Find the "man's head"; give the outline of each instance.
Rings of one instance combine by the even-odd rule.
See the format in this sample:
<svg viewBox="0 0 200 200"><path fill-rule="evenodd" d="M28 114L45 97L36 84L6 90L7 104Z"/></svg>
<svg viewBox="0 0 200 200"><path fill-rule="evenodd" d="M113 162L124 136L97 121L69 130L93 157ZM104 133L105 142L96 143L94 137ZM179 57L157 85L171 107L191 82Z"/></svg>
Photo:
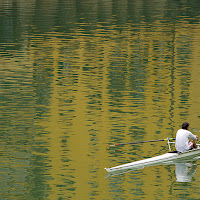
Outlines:
<svg viewBox="0 0 200 200"><path fill-rule="evenodd" d="M184 122L182 125L182 129L188 130L190 124L188 122Z"/></svg>

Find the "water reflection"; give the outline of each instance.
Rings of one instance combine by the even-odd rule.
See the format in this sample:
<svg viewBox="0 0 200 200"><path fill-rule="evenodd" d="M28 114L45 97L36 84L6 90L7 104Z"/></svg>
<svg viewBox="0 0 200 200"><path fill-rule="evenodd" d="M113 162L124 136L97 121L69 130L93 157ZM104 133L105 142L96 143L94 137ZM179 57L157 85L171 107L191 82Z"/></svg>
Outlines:
<svg viewBox="0 0 200 200"><path fill-rule="evenodd" d="M0 5L0 84L1 94L0 99L1 117L1 169L3 176L1 186L1 197L5 199L25 198L36 199L69 199L111 199L119 193L114 194L108 189L109 181L104 179L105 174L104 167L130 160L131 155L147 157L167 150L165 145L138 147L126 147L118 154L106 151L106 144L162 138L174 137L174 131L182 121L187 119L197 125L199 121L199 60L199 1L144 1L111 1L43 0L39 1L33 0L1 0ZM147 197L150 191L145 191L142 185L147 184L145 176L141 176L136 173L134 178L141 198ZM127 180L122 178L117 191L127 192L126 188L131 187ZM159 188L162 184L154 182L158 175L153 172L150 177L152 189ZM135 189L133 197L129 191L124 195L124 199L138 199ZM163 196L164 200L171 197L167 192ZM168 186L172 183L168 178ZM167 170L166 177L170 174Z"/></svg>
<svg viewBox="0 0 200 200"><path fill-rule="evenodd" d="M177 181L178 182L190 182L192 178L196 171L197 165L194 163L186 163L182 162L184 163L175 163L175 170Z"/></svg>

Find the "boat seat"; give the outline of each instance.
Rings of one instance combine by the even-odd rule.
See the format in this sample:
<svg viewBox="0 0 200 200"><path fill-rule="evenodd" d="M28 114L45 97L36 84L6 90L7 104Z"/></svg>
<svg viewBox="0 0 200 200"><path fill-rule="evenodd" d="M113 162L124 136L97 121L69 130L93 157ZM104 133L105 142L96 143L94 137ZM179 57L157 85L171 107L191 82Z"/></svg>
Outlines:
<svg viewBox="0 0 200 200"><path fill-rule="evenodd" d="M180 152L176 150L175 151L171 151L168 153L180 153Z"/></svg>

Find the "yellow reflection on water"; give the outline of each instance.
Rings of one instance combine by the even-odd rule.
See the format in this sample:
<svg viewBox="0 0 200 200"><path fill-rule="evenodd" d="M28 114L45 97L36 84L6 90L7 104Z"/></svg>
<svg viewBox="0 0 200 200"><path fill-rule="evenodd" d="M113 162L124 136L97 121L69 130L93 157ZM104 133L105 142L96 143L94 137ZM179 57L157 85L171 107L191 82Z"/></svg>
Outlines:
<svg viewBox="0 0 200 200"><path fill-rule="evenodd" d="M136 124L140 127L144 128L145 135L138 135L139 139L146 140L170 137L174 136L176 132L171 132L171 126L177 128L184 119L191 120L196 108L195 101L192 97L182 106L186 108L192 104L195 107L193 111L186 109L187 115L181 116L179 111L180 103L180 96L183 89L182 80L178 78L180 72L178 67L172 70L169 66L173 64L171 60L167 61L167 56L174 56L174 63L178 65L179 58L174 52L180 48L178 44L174 43L174 49L167 49L167 42L174 42L172 34L166 34L160 35L160 31L149 39L144 32L139 35L131 37L131 28L120 35L128 41L131 40L131 45L127 46L125 40L118 41L111 35L119 35L118 31L110 29L108 33L104 32L104 36L108 42L99 36L99 32L93 32L93 37L80 31L80 33L74 34L73 39L66 42L62 43L62 38L58 39L55 32L51 39L45 41L41 40L39 45L43 46L51 44L52 49L48 52L52 58L53 77L51 83L51 95L48 116L44 121L39 122L49 133L47 138L49 146L48 154L50 159L49 164L50 165L49 172L53 179L49 183L52 190L52 198L54 198L59 194L60 188L56 186L64 184L61 176L67 176L68 171L61 170L63 164L61 156L63 152L64 147L61 146L61 140L68 132L67 147L70 151L66 154L71 160L66 168L73 170L72 177L74 184L75 191L70 194L76 199L86 199L93 190L89 183L102 182L102 177L103 167L117 165L119 161L111 156L116 161L110 162L109 153L105 151L106 143L114 142L113 137L119 137L115 131L119 131L121 142L130 141L132 138L130 131L132 126ZM140 45L147 48L149 53L148 58L148 64L145 68L144 82L142 94L143 98L137 97L133 98L130 94L137 91L131 86L132 82L131 78L132 72L132 58L137 50L133 42L140 39ZM58 84L59 79L59 62L66 62L65 56L59 54L60 48L67 48L72 56L66 60L70 65L67 76L61 80L62 84ZM119 71L117 78L126 77L123 87L118 91L110 87L111 74ZM152 190L148 189L149 181L153 184L157 181L156 173L149 173L153 177L149 177L148 181L143 180L143 193L153 195L159 190L159 187ZM73 114L63 122L59 114L60 110L68 110L69 106ZM143 156L150 156L150 152L153 154L155 150L161 151L160 147L143 149ZM193 70L186 69L191 75L186 80L193 85L195 80L191 81L192 74L199 73L199 69L194 67ZM163 41L163 46L158 47L165 49L162 53L159 59L155 46L155 42L159 43ZM110 67L113 61L119 60L123 63L113 70ZM60 103L66 98L71 99L73 103L64 105ZM163 180L168 179L168 172L159 172L162 176ZM103 189L108 192L110 191L99 185L96 190L97 194ZM125 63L127 63L127 71L124 76L122 68ZM116 57L109 52L115 52L119 48L119 56ZM124 162L130 159L130 155L123 155ZM115 99L111 90L121 95ZM68 121L67 132L62 132L66 127L65 121ZM90 132L94 134L94 138L95 142L91 141L92 137ZM90 173L95 170L95 179ZM142 48L139 56L143 56L143 50ZM187 96L191 91L185 91ZM198 118L194 118L192 121L196 122ZM163 194L167 199L168 193ZM126 183L123 187L130 187ZM144 26L143 31L148 31ZM88 48L89 43L93 48ZM191 60L187 60L191 65ZM167 191L167 187L162 190ZM127 33L128 38L124 37ZM159 134L155 135L158 130ZM160 123L158 121L162 119Z"/></svg>
<svg viewBox="0 0 200 200"><path fill-rule="evenodd" d="M90 195L96 199L109 198L113 194L118 195L113 186L112 179L105 179L105 167L113 166L143 157L152 156L156 153L163 153L169 149L163 145L150 145L145 148L141 147L125 147L119 153L106 150L108 143L113 143L166 138L175 136L175 132L183 121L190 121L193 127L197 127L199 116L198 112L199 98L199 72L198 59L193 55L198 55L199 49L197 42L199 38L199 29L198 25L194 28L183 21L179 24L171 24L163 27L163 20L156 20L151 28L144 20L139 31L130 24L124 25L122 30L118 30L115 25L105 26L100 24L92 31L87 31L84 23L70 34L53 32L31 35L28 55L23 55L23 61L16 52L12 52L17 58L1 58L1 64L7 67L1 73L7 82L16 82L16 88L11 88L23 94L23 86L19 86L15 76L15 70L28 76L27 81L33 76L34 90L29 92L33 94L35 110L29 111L35 114L35 125L41 128L46 134L42 135L36 133L34 140L44 142L48 151L44 152L34 152L34 154L45 155L48 163L45 170L50 178L45 180L50 189L49 199L57 199L60 195L74 199L87 199ZM162 190L163 199L169 199L169 185L164 185L165 181L170 179L171 172L166 168L156 168L152 174L152 168L147 168L142 172L143 178L139 186L143 196L152 198ZM126 175L121 178L125 180L119 190L125 191L124 198L131 199L133 194L129 193L133 186L129 183L133 177ZM184 49L187 44L186 36L191 39L189 51L184 54ZM47 109L42 116L38 117L40 107ZM17 116L23 115L27 118L31 116L22 110ZM44 104L39 104L37 99L46 100ZM151 185L157 185L157 187L148 187ZM99 194L103 193L103 197Z"/></svg>

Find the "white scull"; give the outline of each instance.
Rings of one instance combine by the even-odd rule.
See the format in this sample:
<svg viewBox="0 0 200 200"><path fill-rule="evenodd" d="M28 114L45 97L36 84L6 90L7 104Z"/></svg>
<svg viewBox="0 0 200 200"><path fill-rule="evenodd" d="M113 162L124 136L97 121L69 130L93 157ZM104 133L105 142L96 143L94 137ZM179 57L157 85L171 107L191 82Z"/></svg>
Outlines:
<svg viewBox="0 0 200 200"><path fill-rule="evenodd" d="M198 147L199 148L195 149L182 153L172 152L166 153L162 155L157 156L150 158L145 159L133 162L130 163L117 166L116 167L106 168L104 169L108 172L115 172L121 170L126 170L136 168L142 168L146 166L149 166L161 163L163 163L171 161L177 161L183 159L190 159L194 158L198 156L198 153L200 156L200 148Z"/></svg>

